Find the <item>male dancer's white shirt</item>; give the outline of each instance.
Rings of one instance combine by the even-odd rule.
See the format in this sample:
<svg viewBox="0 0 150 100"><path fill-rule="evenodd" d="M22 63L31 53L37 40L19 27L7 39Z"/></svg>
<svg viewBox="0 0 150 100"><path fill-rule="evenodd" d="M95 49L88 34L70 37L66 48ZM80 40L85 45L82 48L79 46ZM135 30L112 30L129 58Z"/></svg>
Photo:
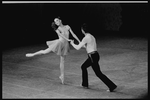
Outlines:
<svg viewBox="0 0 150 100"><path fill-rule="evenodd" d="M94 37L95 36L90 35L92 34L87 33L80 43L78 44L80 45L75 45L75 44L71 42L71 43L75 49L79 50L79 49L85 45L85 46L87 53L94 52L92 51L97 51L96 41Z"/></svg>

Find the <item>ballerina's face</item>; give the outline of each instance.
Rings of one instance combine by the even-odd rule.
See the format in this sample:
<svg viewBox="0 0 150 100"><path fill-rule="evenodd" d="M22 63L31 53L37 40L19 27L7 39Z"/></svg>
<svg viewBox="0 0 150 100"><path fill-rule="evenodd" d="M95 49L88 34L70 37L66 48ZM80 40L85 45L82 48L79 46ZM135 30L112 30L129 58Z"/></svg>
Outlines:
<svg viewBox="0 0 150 100"><path fill-rule="evenodd" d="M61 20L57 18L55 18L54 21L57 26L60 26L61 22Z"/></svg>

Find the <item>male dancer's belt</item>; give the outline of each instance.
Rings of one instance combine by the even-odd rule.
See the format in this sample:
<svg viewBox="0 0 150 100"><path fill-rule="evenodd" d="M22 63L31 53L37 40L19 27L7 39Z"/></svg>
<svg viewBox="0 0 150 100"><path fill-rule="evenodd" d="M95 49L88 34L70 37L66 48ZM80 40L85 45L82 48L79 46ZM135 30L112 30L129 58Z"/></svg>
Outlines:
<svg viewBox="0 0 150 100"><path fill-rule="evenodd" d="M93 52L87 53L90 55L98 52L96 51L91 51Z"/></svg>
<svg viewBox="0 0 150 100"><path fill-rule="evenodd" d="M91 55L97 53L97 51L95 51L88 53L88 54L93 64L93 60L91 56Z"/></svg>

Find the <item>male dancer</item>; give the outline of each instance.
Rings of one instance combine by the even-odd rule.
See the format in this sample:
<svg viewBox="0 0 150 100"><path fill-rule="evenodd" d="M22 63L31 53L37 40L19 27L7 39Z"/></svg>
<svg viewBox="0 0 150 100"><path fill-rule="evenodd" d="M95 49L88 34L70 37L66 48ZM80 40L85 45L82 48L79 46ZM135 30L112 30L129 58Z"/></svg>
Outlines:
<svg viewBox="0 0 150 100"><path fill-rule="evenodd" d="M100 67L98 61L99 63L100 56L99 58L99 53L97 52L97 48L96 41L94 37L94 36L89 33L87 33L86 25L84 24L81 29L82 32L85 36L82 40L78 45L74 44L74 41L72 41L70 42L73 47L78 50L82 47L85 47L87 52L88 56L87 60L83 63L81 67L82 71L82 86L88 88L88 77L87 68L91 66L92 66L92 68L94 71L97 77L100 79L108 86L109 90L106 90L112 92L118 87L108 78L108 77L101 72Z"/></svg>

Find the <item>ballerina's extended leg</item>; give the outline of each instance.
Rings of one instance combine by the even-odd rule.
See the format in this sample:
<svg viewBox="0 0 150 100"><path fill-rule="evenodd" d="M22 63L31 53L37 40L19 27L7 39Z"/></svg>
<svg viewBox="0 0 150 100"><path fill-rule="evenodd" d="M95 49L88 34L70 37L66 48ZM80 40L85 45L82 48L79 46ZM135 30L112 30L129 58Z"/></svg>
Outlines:
<svg viewBox="0 0 150 100"><path fill-rule="evenodd" d="M26 57L33 57L35 55L32 53L28 53L27 52Z"/></svg>
<svg viewBox="0 0 150 100"><path fill-rule="evenodd" d="M27 52L26 57L32 57L36 55L46 54L52 51L51 50L50 48L46 48L48 49L37 51L39 52L32 53L28 53Z"/></svg>
<svg viewBox="0 0 150 100"><path fill-rule="evenodd" d="M39 55L44 53L44 50L40 50L40 51L33 53L28 53L27 52L26 57L32 57L36 55Z"/></svg>

